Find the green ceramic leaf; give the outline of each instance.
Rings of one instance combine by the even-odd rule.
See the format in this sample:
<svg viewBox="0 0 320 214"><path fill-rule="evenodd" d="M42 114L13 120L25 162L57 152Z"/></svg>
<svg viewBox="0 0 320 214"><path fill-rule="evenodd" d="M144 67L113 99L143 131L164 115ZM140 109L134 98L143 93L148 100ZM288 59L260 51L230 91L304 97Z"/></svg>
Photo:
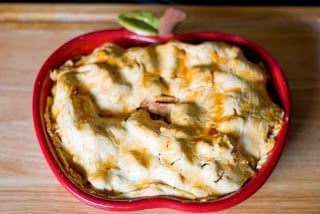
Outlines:
<svg viewBox="0 0 320 214"><path fill-rule="evenodd" d="M144 11L134 11L132 12L124 13L119 15L118 18L118 23L129 30L130 30L138 34L149 35L156 35L158 34L159 22L159 17L150 12Z"/></svg>

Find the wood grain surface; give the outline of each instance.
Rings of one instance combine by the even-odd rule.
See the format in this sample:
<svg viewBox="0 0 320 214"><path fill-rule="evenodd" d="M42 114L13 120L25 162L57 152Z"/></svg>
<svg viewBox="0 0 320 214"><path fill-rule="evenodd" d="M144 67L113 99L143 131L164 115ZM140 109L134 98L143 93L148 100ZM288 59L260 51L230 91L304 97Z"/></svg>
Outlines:
<svg viewBox="0 0 320 214"><path fill-rule="evenodd" d="M34 134L31 112L31 103L34 79L39 69L51 52L70 39L81 34L96 30L116 28L120 27L116 22L117 15L122 12L139 9L145 9L161 15L167 6L141 5L99 4L0 4L0 143L0 213L108 213L83 204L69 194L55 179L43 157ZM320 213L320 70L320 7L245 7L181 6L189 15L188 20L177 28L176 33L211 30L237 34L260 44L274 56L283 69L288 80L292 96L293 114L288 140L282 156L275 170L264 186L251 197L241 204L220 213ZM164 209L142 211L146 213L178 213L180 212Z"/></svg>

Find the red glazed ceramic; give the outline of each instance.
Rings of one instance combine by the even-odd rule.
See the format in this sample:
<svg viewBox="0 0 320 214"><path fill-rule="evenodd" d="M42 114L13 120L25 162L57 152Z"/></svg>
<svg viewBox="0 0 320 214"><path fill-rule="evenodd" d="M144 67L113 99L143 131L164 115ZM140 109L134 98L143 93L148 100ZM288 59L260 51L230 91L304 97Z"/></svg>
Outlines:
<svg viewBox="0 0 320 214"><path fill-rule="evenodd" d="M155 208L166 208L194 212L208 212L224 210L240 203L248 198L256 192L266 181L273 171L281 155L286 141L290 119L291 106L288 85L283 72L273 57L267 51L256 44L243 38L233 35L217 32L199 32L177 35L170 37L144 36L133 33L124 29L118 29L114 30L107 30L94 32L79 36L66 43L56 50L43 64L36 78L34 85L32 108L34 127L37 138L43 154L54 175L63 186L73 195L85 203L100 209L118 211L132 211ZM138 199L124 200L112 200L100 198L89 194L78 188L66 175L63 166L56 153L55 148L50 139L46 131L46 127L44 118L46 99L50 92L53 83L49 77L50 70L58 67L66 60L82 54L88 54L96 48L106 42L111 42L124 47L147 45L153 43L162 43L172 39L186 42L197 43L204 41L222 41L236 45L242 48L246 56L253 62L259 62L263 61L267 70L271 75L271 79L268 85L268 89L274 101L285 111L283 119L283 125L277 137L275 145L261 169L257 172L255 176L240 189L233 193L215 200L204 202L193 202L176 199L168 197L154 197Z"/></svg>

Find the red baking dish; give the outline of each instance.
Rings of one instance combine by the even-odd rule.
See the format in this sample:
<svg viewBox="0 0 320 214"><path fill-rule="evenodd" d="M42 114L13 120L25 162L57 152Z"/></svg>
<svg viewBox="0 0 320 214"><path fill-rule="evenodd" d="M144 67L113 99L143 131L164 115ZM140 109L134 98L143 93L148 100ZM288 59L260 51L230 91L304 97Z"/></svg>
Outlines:
<svg viewBox="0 0 320 214"><path fill-rule="evenodd" d="M246 39L233 35L217 32L199 32L176 35L169 37L146 36L138 35L124 29L118 29L114 30L108 30L98 31L79 36L66 43L57 49L44 63L39 71L34 84L32 108L34 127L37 138L43 154L54 175L63 186L73 195L81 201L100 209L118 211L130 211L157 208L166 208L194 212L208 212L224 210L240 203L248 198L256 192L266 181L276 166L284 147L287 137L290 119L291 105L288 85L283 72L273 57L267 51L256 44ZM253 62L263 62L271 77L268 87L269 92L273 99L285 112L283 120L283 125L277 138L276 143L267 160L257 174L239 190L233 193L215 200L203 202L195 202L179 199L167 197L152 197L139 199L121 200L113 200L100 198L89 194L83 191L68 178L57 155L55 148L50 139L46 131L46 127L44 117L46 99L50 92L53 83L49 77L49 71L59 66L66 60L82 54L87 54L97 47L106 42L111 42L124 47L147 45L153 43L162 43L169 40L176 40L193 43L198 43L204 41L222 41L236 45L242 48L246 56Z"/></svg>

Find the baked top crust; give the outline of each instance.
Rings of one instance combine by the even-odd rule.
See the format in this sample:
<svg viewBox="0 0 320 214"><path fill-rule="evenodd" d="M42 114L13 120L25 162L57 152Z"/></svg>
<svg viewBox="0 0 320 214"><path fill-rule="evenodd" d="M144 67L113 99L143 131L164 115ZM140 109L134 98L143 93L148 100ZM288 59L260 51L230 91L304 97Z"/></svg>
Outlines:
<svg viewBox="0 0 320 214"><path fill-rule="evenodd" d="M48 99L46 117L48 131L67 170L76 183L95 192L103 193L112 198L130 198L160 195L167 195L190 199L206 200L224 195L236 191L259 170L273 146L282 124L283 111L270 99L266 86L269 77L263 67L247 60L240 48L223 42L204 42L200 44L192 44L176 41L170 41L166 43L125 49L113 44L108 43L94 50L91 54L67 61L60 67L51 72L51 78L54 82L51 95Z"/></svg>

